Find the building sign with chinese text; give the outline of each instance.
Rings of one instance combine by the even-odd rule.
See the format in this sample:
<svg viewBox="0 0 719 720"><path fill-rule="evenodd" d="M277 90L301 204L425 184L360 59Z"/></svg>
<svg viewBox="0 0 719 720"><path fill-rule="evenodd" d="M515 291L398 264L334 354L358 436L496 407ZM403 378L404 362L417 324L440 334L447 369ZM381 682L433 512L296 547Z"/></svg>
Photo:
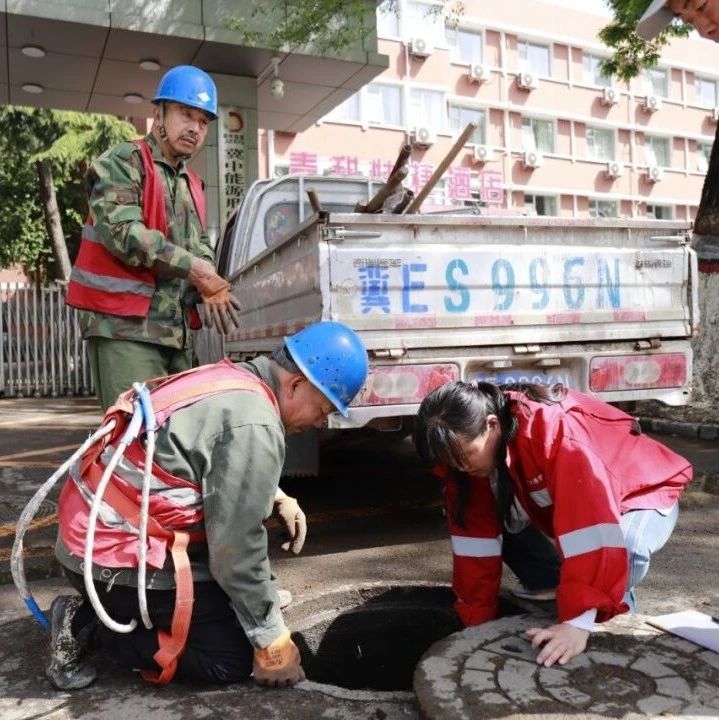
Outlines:
<svg viewBox="0 0 719 720"><path fill-rule="evenodd" d="M244 117L241 110L236 107L221 106L218 121L218 149L220 220L223 224L231 212L239 205L243 198L246 190Z"/></svg>
<svg viewBox="0 0 719 720"><path fill-rule="evenodd" d="M487 205L503 205L504 199L503 176L501 172L489 170L476 171L466 166L451 166L446 172L437 190L433 194L435 201L440 199L436 196L441 193L448 201L460 203L477 199ZM290 152L288 173L313 175L328 174L343 176L364 176L383 181L387 179L394 165L394 161L380 158L374 158L362 163L356 156L346 155L339 155L323 158L314 153L304 152ZM407 165L409 171L404 184L417 194L430 178L435 170L435 165L423 163L411 162Z"/></svg>

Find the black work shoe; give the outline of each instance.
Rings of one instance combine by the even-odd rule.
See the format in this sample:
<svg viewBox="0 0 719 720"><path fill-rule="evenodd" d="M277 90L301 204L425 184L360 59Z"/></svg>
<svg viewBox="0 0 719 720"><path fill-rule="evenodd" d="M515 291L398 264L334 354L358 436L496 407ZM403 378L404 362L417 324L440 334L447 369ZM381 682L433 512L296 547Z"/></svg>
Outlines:
<svg viewBox="0 0 719 720"><path fill-rule="evenodd" d="M53 686L60 690L80 689L89 686L96 678L97 672L93 666L83 659L89 648L91 637L95 626L94 622L79 631L77 637L73 635L71 627L73 618L84 601L79 595L58 596L51 605L51 626L50 657L46 669L46 674Z"/></svg>

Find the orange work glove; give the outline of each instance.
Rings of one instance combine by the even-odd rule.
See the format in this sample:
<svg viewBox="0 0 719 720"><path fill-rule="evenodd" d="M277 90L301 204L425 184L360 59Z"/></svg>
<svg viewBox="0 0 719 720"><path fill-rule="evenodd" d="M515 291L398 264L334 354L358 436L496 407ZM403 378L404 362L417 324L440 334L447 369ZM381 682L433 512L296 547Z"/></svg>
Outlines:
<svg viewBox="0 0 719 720"><path fill-rule="evenodd" d="M228 334L232 329L240 327L239 304L230 291L230 285L213 270L207 270L211 265L205 261L195 261L195 266L188 275L188 279L195 285L201 296L204 309L204 324L208 327L214 326L217 331L222 334Z"/></svg>
<svg viewBox="0 0 719 720"><path fill-rule="evenodd" d="M256 683L269 687L287 687L295 684L305 679L305 674L301 666L301 657L298 649L291 639L288 629L266 648L254 650L253 676Z"/></svg>

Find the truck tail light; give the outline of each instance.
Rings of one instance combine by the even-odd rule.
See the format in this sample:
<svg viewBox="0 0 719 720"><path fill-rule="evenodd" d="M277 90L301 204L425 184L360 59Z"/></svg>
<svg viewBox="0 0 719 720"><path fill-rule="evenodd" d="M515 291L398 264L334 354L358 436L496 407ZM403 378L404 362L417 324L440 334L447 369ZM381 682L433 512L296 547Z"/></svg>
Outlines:
<svg viewBox="0 0 719 720"><path fill-rule="evenodd" d="M352 403L353 406L381 405L415 403L419 402L434 389L449 382L460 379L457 365L451 364L431 365L377 366L371 368L366 383Z"/></svg>
<svg viewBox="0 0 719 720"><path fill-rule="evenodd" d="M604 392L622 390L682 387L687 381L687 357L681 353L599 357L593 357L590 363L589 385L592 392Z"/></svg>

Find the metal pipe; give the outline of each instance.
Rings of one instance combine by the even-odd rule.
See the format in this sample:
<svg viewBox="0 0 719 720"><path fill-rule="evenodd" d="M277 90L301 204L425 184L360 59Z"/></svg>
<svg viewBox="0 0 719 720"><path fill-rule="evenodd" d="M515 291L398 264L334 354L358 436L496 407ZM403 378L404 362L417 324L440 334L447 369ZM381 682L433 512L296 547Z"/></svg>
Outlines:
<svg viewBox="0 0 719 720"><path fill-rule="evenodd" d="M402 198L398 204L392 210L393 214L402 214L405 210L415 195L412 189L405 188L404 194Z"/></svg>
<svg viewBox="0 0 719 720"><path fill-rule="evenodd" d="M39 360L38 356L39 352L38 335L37 293L38 289L37 284L33 284L32 289L32 297L33 351L33 380L34 386L31 394L36 397L40 397L41 395L39 384Z"/></svg>
<svg viewBox="0 0 719 720"><path fill-rule="evenodd" d="M316 190L313 188L309 188L306 192L311 206L314 213L319 214L322 210L320 202Z"/></svg>
<svg viewBox="0 0 719 720"><path fill-rule="evenodd" d="M56 370L56 353L55 349L56 329L57 325L55 312L56 302L55 303L56 296L54 290L50 296L50 343L51 397L57 397L58 393L57 387L58 385L58 376Z"/></svg>
<svg viewBox="0 0 719 720"><path fill-rule="evenodd" d="M4 284L0 284L0 396L6 392L5 367L5 337L8 336L8 346L9 344L9 334L6 333L5 326L5 308L6 304L5 299L5 293Z"/></svg>
<svg viewBox="0 0 719 720"><path fill-rule="evenodd" d="M389 174L390 178L400 167L407 165L412 151L412 146L409 144L405 144L401 146L397 159L394 166Z"/></svg>
<svg viewBox="0 0 719 720"><path fill-rule="evenodd" d="M406 214L417 212L426 198L431 192L436 184L470 138L478 128L478 123L471 120L450 150L437 167L427 182L407 208Z"/></svg>
<svg viewBox="0 0 719 720"><path fill-rule="evenodd" d="M377 212L381 209L384 202L404 180L408 173L408 168L405 166L400 166L388 179L385 183L370 200L366 206L364 212L371 213Z"/></svg>

